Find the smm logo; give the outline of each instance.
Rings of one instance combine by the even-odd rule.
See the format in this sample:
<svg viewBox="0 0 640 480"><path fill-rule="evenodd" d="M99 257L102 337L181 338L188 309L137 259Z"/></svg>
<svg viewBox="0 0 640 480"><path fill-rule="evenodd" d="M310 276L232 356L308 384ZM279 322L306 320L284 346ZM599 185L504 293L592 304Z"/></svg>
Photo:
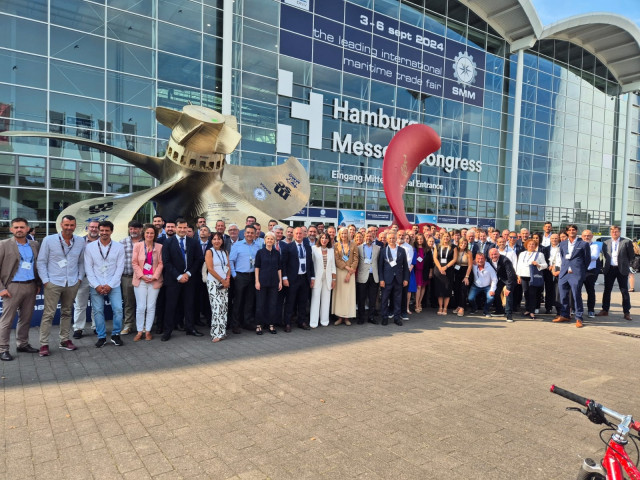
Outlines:
<svg viewBox="0 0 640 480"><path fill-rule="evenodd" d="M465 86L475 83L477 72L477 67L472 55L470 55L466 52L461 52L454 58L453 67L454 72L453 74L457 81Z"/></svg>
<svg viewBox="0 0 640 480"><path fill-rule="evenodd" d="M291 118L301 119L308 121L309 127L308 144L309 149L322 149L323 109L323 95L311 92L309 95L309 104L291 101ZM290 125L277 124L277 137L276 144L277 152L291 154L291 148L292 130ZM278 95L286 97L292 97L293 83L293 72L279 69L278 72Z"/></svg>

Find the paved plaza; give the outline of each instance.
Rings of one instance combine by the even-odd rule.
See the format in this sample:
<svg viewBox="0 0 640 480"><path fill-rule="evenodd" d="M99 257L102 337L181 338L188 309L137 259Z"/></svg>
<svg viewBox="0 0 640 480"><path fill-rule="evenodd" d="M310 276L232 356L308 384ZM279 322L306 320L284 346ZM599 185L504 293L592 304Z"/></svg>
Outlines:
<svg viewBox="0 0 640 480"><path fill-rule="evenodd" d="M640 333L640 308L633 308L634 322L623 321L619 293L614 292L610 317L599 317L580 330L572 324L552 324L550 315L542 321L521 320L509 325L501 318L437 316L433 309L415 315L403 326L358 325L320 328L310 332L297 329L287 334L257 336L249 330L216 344L176 332L170 342L132 342L132 336L125 336L125 347L94 348L95 336L84 336L76 353L53 349L50 358L18 353L15 361L1 363L3 421L0 478L119 479L235 478L240 479L370 478L375 479L574 479L584 456L596 456L603 451L598 427L579 414L564 411L569 402L548 392L552 383L593 398L621 412L640 414L638 371L640 338L616 335L612 332ZM38 345L38 328L31 330L31 345ZM638 305L638 293L632 293L632 304Z"/></svg>

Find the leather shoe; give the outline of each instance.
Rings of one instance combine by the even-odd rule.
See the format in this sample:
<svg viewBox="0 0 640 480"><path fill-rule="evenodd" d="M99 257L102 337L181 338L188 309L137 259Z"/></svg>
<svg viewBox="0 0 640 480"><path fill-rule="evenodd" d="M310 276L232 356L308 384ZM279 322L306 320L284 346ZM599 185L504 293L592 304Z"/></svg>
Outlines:
<svg viewBox="0 0 640 480"><path fill-rule="evenodd" d="M602 310L595 315L597 316L608 316L608 311Z"/></svg>
<svg viewBox="0 0 640 480"><path fill-rule="evenodd" d="M399 326L402 326L403 324L403 322L402 321L398 319L399 320L395 320L394 323Z"/></svg>
<svg viewBox="0 0 640 480"><path fill-rule="evenodd" d="M17 347L17 351L19 352L26 353L37 353L40 351L29 344L26 344L26 345L19 347Z"/></svg>
<svg viewBox="0 0 640 480"><path fill-rule="evenodd" d="M156 334L160 335L161 334L163 333L163 327L160 325L159 324L156 328Z"/></svg>
<svg viewBox="0 0 640 480"><path fill-rule="evenodd" d="M388 325L388 320L387 318L383 318L382 323L383 327L384 326Z"/></svg>
<svg viewBox="0 0 640 480"><path fill-rule="evenodd" d="M170 340L171 336L172 335L165 334L161 337L161 341L164 342L166 342Z"/></svg>
<svg viewBox="0 0 640 480"><path fill-rule="evenodd" d="M194 336L198 337L202 337L203 335L202 333L195 329L186 332L186 335Z"/></svg>
<svg viewBox="0 0 640 480"><path fill-rule="evenodd" d="M0 360L3 361L11 361L13 360L13 356L7 351L0 353Z"/></svg>
<svg viewBox="0 0 640 480"><path fill-rule="evenodd" d="M566 322L570 321L570 318L565 317L561 316L559 316L555 318L551 321L554 323Z"/></svg>
<svg viewBox="0 0 640 480"><path fill-rule="evenodd" d="M303 323L298 327L304 330L310 330L310 326L306 323Z"/></svg>
<svg viewBox="0 0 640 480"><path fill-rule="evenodd" d="M583 323L582 319L578 318L576 320L576 326L577 328L581 328L583 327Z"/></svg>
<svg viewBox="0 0 640 480"><path fill-rule="evenodd" d="M375 318L370 318L367 323L376 324L377 326L378 322Z"/></svg>
<svg viewBox="0 0 640 480"><path fill-rule="evenodd" d="M291 331L291 326L292 325L289 324L285 325L284 330L285 333L290 333Z"/></svg>
<svg viewBox="0 0 640 480"><path fill-rule="evenodd" d="M628 321L632 321L632 318L629 313L625 313L627 314L624 314L624 319Z"/></svg>

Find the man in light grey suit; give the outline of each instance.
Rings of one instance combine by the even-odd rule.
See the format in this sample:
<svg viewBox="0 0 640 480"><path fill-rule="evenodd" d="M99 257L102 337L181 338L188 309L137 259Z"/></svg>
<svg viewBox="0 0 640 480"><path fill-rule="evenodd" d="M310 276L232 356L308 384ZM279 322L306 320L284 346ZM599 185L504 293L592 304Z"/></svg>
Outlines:
<svg viewBox="0 0 640 480"><path fill-rule="evenodd" d="M630 271L630 266L634 256L634 251L632 242L628 239L620 239L620 226L613 225L610 228L611 239L605 241L602 249L602 253L604 260L603 270L605 283L602 301L602 310L596 315L601 316L607 316L609 311L611 294L614 282L617 280L620 291L622 295L622 306L625 320L631 321L630 310L630 298L628 288L628 279Z"/></svg>
<svg viewBox="0 0 640 480"><path fill-rule="evenodd" d="M378 323L375 317L377 313L376 308L376 304L378 296L379 281L378 270L378 260L380 251L380 247L374 243L374 237L372 231L366 231L365 242L358 247L359 253L359 260L357 274L357 279L358 317L357 324L364 324L366 319L374 325ZM369 309L365 311L365 304L368 298Z"/></svg>

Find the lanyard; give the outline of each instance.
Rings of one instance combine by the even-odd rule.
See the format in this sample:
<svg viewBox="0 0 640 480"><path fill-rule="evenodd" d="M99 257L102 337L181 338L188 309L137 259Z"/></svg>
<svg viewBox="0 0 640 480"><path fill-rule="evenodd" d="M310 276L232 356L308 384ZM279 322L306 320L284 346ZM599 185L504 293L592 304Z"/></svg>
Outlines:
<svg viewBox="0 0 640 480"><path fill-rule="evenodd" d="M345 252L344 245L342 242L340 244L343 256L344 257L348 257L348 251L350 254L351 242L352 241L349 241L347 249L347 252Z"/></svg>
<svg viewBox="0 0 640 480"><path fill-rule="evenodd" d="M111 241L108 247L107 251L106 256L103 254L101 246L101 242L98 242L98 246L100 254L104 261L106 261L109 255L113 242Z"/></svg>
<svg viewBox="0 0 640 480"><path fill-rule="evenodd" d="M146 257L148 253L146 245L146 241L144 244L144 248L145 256ZM155 248L155 241L152 246L151 253L153 256L153 251Z"/></svg>
<svg viewBox="0 0 640 480"><path fill-rule="evenodd" d="M65 258L67 258L68 254L73 248L75 240L75 237L72 236L71 241L71 245L67 248L69 248L69 251L65 250L64 243L63 243L61 235L59 233L59 240L62 251Z"/></svg>
<svg viewBox="0 0 640 480"><path fill-rule="evenodd" d="M21 244L19 244L16 240L16 242L18 245L18 250L21 261L22 262L28 261L28 262L32 264L34 263L34 256L30 246L28 242L24 245L28 246L29 246L29 250L31 251L31 257L27 260L23 257L21 252L20 250L20 246L24 246Z"/></svg>
<svg viewBox="0 0 640 480"><path fill-rule="evenodd" d="M223 269L226 267L225 258L225 256L221 254L219 250L215 250L214 248L214 251L219 259L220 261L220 263Z"/></svg>
<svg viewBox="0 0 640 480"><path fill-rule="evenodd" d="M534 257L534 255L536 256L535 258L537 258L537 253L539 252L531 252L531 254L528 259L525 256L525 264L528 264L529 266L531 259L535 260Z"/></svg>
<svg viewBox="0 0 640 480"><path fill-rule="evenodd" d="M446 247L446 252L443 256L443 251L444 251L441 246L440 250L440 254L441 262L444 260L445 262L448 257L448 255L450 248L451 247Z"/></svg>
<svg viewBox="0 0 640 480"><path fill-rule="evenodd" d="M365 246L369 248L370 251L368 257L369 260L372 260L373 246L373 245L370 246L365 244ZM363 249L365 252L366 255L366 250L363 246Z"/></svg>

